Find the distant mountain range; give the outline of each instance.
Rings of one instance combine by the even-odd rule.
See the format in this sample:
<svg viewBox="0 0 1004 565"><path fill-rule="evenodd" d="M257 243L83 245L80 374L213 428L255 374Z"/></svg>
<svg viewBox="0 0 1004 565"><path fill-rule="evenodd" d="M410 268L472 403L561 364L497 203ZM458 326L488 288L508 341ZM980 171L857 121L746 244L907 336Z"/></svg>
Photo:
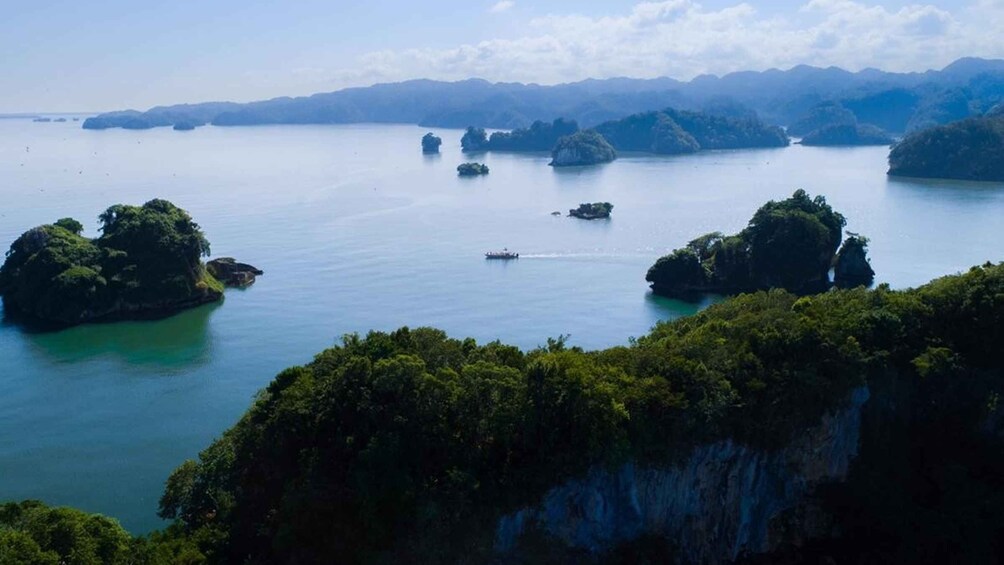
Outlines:
<svg viewBox="0 0 1004 565"><path fill-rule="evenodd" d="M767 123L787 126L803 118L821 103L836 102L852 112L861 123L873 125L892 132L904 132L982 114L1004 100L1004 60L964 58L941 70L918 73L892 73L873 69L851 72L834 67L824 68L798 66L788 70L731 73L721 77L705 75L684 83L670 78L644 79L614 78L548 86L514 83L492 83L478 79L450 82L416 80L349 89L294 98L285 97L249 103L215 102L156 107L144 112L130 110L103 114L85 120L84 129L101 129L117 127L140 129L173 125L180 122L226 126L272 124L409 123L432 127L458 127L474 126L503 129L524 128L536 120L574 119L585 128L644 111L674 108L736 117L754 112Z"/></svg>

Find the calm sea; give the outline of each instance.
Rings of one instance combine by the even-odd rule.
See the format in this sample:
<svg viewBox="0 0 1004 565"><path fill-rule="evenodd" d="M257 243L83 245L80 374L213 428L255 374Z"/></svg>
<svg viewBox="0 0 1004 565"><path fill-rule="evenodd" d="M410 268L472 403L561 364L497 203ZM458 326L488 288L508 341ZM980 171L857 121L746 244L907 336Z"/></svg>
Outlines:
<svg viewBox="0 0 1004 565"><path fill-rule="evenodd" d="M693 313L702 306L653 297L643 278L654 259L706 231L738 231L763 201L789 196L798 187L824 196L849 219L848 229L871 237L871 256L879 281L906 288L983 262L1004 260L1004 185L894 180L885 177L887 148L803 148L711 153L682 157L626 156L609 165L577 170L552 170L546 155L490 154L476 157L492 168L487 178L457 178L460 131L436 130L444 139L442 155L423 156L418 142L425 129L394 125L209 127L192 131L83 131L77 123L34 123L28 120L0 120L0 246L5 247L27 228L71 215L95 235L98 214L113 203L137 204L164 197L190 211L210 239L214 256L232 256L264 269L265 275L250 289L228 291L224 304L192 310L162 321L80 327L41 335L8 323L0 327L0 500L34 498L116 516L135 533L161 526L155 514L163 483L175 465L195 455L237 419L257 392L282 368L306 362L345 333L428 325L483 342L498 339L530 349L557 335L570 334L570 343L592 349L624 343L662 321ZM550 215L593 200L614 203L613 219L591 222ZM487 262L482 253L506 247L522 254L517 262Z"/></svg>

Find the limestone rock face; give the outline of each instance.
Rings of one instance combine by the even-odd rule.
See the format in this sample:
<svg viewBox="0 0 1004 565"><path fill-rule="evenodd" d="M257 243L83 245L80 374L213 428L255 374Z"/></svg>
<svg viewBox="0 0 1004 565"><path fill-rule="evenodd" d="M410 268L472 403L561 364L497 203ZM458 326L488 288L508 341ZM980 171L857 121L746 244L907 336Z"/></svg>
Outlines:
<svg viewBox="0 0 1004 565"><path fill-rule="evenodd" d="M678 549L681 563L725 564L744 554L758 554L775 548L783 542L814 533L803 530L824 525L826 520L805 520L793 528L792 516L813 514L805 499L818 484L846 478L850 464L858 452L862 408L871 393L864 387L854 390L844 409L824 417L820 424L781 450L765 451L725 441L698 447L679 465L660 468L627 464L614 471L596 467L584 478L569 482L548 492L539 506L523 509L502 518L496 527L495 550L503 556L513 552L521 535L534 527L572 549L598 554L647 534L666 538Z"/></svg>
<svg viewBox="0 0 1004 565"><path fill-rule="evenodd" d="M254 283L257 275L262 275L263 271L247 264L238 262L233 258L226 257L215 259L207 262L206 267L211 275L227 286L240 287L248 286Z"/></svg>

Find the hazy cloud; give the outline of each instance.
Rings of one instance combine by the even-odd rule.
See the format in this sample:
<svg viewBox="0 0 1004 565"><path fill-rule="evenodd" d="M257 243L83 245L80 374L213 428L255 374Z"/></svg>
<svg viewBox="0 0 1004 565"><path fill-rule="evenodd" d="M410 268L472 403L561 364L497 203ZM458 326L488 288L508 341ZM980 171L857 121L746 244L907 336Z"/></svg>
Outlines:
<svg viewBox="0 0 1004 565"><path fill-rule="evenodd" d="M420 48L369 53L359 61L360 66L389 80L423 77L454 80L475 76L493 80L550 83L613 76L690 78L699 74L811 64L823 66L836 65L853 70L869 67L903 71L940 67L961 56L1004 57L1004 45L988 22L999 22L1004 16L1001 0L976 0L951 12L932 5L916 4L894 9L860 0L812 0L785 16L766 16L746 2L720 9L708 9L691 0L638 3L626 13L595 17L572 14L555 14L526 21L527 33L520 37L491 39L444 49ZM504 1L493 6L492 12L511 7L512 2Z"/></svg>
<svg viewBox="0 0 1004 565"><path fill-rule="evenodd" d="M509 10L515 6L515 2L511 0L501 0L492 6L489 11L492 13L499 13L504 12Z"/></svg>

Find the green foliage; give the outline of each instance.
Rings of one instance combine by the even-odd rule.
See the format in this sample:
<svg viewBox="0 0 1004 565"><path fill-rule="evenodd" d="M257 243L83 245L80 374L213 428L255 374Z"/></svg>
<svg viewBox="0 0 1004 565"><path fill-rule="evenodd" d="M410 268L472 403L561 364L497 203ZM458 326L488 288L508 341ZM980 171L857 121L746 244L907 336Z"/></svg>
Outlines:
<svg viewBox="0 0 1004 565"><path fill-rule="evenodd" d="M841 287L851 287L861 285L867 286L872 284L875 274L867 258L867 247L869 242L868 238L855 234L849 234L848 238L842 244L834 260L834 283Z"/></svg>
<svg viewBox="0 0 1004 565"><path fill-rule="evenodd" d="M757 117L733 117L667 109L660 112L647 112L599 125L595 129L607 139L617 150L650 152L662 154L676 154L691 153L704 149L730 149L756 147L782 147L788 145L789 140L781 129L763 124Z"/></svg>
<svg viewBox="0 0 1004 565"><path fill-rule="evenodd" d="M799 293L817 292L829 287L829 272L839 245L845 218L831 208L822 196L811 198L801 189L788 199L779 202L771 201L760 208L743 231L734 236L726 237L717 232L703 236L689 243L687 247L657 261L645 277L656 293L671 295L685 295L696 292L719 292L731 294L761 289L780 288ZM861 245L854 251L863 254L866 246Z"/></svg>
<svg viewBox="0 0 1004 565"><path fill-rule="evenodd" d="M65 563L69 565L110 565L130 563L130 547L132 539L116 521L99 515L89 514L71 508L50 508L36 501L26 501L19 503L7 503L0 506L0 555L2 563Z"/></svg>
<svg viewBox="0 0 1004 565"><path fill-rule="evenodd" d="M1004 181L1004 118L973 118L916 132L906 137L892 149L889 158L889 175L898 176L986 181Z"/></svg>
<svg viewBox="0 0 1004 565"><path fill-rule="evenodd" d="M597 202L595 203L582 203L575 209L569 211L569 216L585 219L593 219L608 218L610 215L614 206L608 202Z"/></svg>
<svg viewBox="0 0 1004 565"><path fill-rule="evenodd" d="M76 235L80 235L84 228L83 224L72 218L63 218L56 221L53 225L57 227L60 227Z"/></svg>
<svg viewBox="0 0 1004 565"><path fill-rule="evenodd" d="M483 164L474 162L462 163L457 167L458 175L461 176L477 176L489 174L489 167Z"/></svg>
<svg viewBox="0 0 1004 565"><path fill-rule="evenodd" d="M819 130L835 126L857 126L858 120L854 113L846 109L839 102L827 101L813 107L797 121L789 125L788 132L797 136L806 136Z"/></svg>
<svg viewBox="0 0 1004 565"><path fill-rule="evenodd" d="M847 146L892 145L896 140L877 127L867 125L841 124L827 126L809 133L802 139L801 144L807 146Z"/></svg>
<svg viewBox="0 0 1004 565"><path fill-rule="evenodd" d="M603 136L592 130L584 130L571 135L560 138L553 148L551 166L576 166L598 164L613 161L616 157L616 152Z"/></svg>
<svg viewBox="0 0 1004 565"><path fill-rule="evenodd" d="M467 152L474 152L483 151L487 148L488 140L486 132L483 128L468 127L465 133L462 137L461 142L462 151Z"/></svg>
<svg viewBox="0 0 1004 565"><path fill-rule="evenodd" d="M7 313L22 316L30 320L62 325L116 316L128 311L135 314L144 311L170 310L172 304L205 302L222 297L219 284L205 273L200 257L209 254L209 244L199 228L185 211L164 200L153 200L140 207L120 205L112 206L101 215L102 236L92 241L81 236L82 224L69 218L28 230L12 244L0 273L0 289Z"/></svg>
<svg viewBox="0 0 1004 565"><path fill-rule="evenodd" d="M490 150L515 151L550 151L561 137L571 135L579 131L578 124L573 120L567 120L559 118L550 123L535 121L529 128L517 129L510 132L493 132L487 142L486 148Z"/></svg>
<svg viewBox="0 0 1004 565"><path fill-rule="evenodd" d="M780 446L817 421L871 375L913 375L916 382L946 390L968 369L1004 367L998 340L1004 339L1004 266L981 268L910 291L853 289L802 298L779 290L744 295L711 307L697 315L659 326L629 346L588 353L554 339L547 348L524 353L498 343L480 345L427 328L345 337L342 345L320 353L311 364L280 372L238 424L192 462L187 462L168 480L161 513L207 543L202 551L229 559L251 556L250 562L376 562L400 560L420 550L426 562L455 562L461 555L476 561L489 553L493 525L500 514L533 502L548 488L595 465L615 465L627 459L662 462L684 455L691 446L727 437L766 448ZM714 237L677 252L681 263L699 270L698 251L719 246L725 238ZM994 386L981 389L978 415L983 413L1002 384L997 376ZM840 224L838 217L815 202L825 220ZM772 209L794 208L804 215L799 199Z"/></svg>
<svg viewBox="0 0 1004 565"><path fill-rule="evenodd" d="M438 153L442 143L442 139L430 132L424 135L421 141L423 153Z"/></svg>

